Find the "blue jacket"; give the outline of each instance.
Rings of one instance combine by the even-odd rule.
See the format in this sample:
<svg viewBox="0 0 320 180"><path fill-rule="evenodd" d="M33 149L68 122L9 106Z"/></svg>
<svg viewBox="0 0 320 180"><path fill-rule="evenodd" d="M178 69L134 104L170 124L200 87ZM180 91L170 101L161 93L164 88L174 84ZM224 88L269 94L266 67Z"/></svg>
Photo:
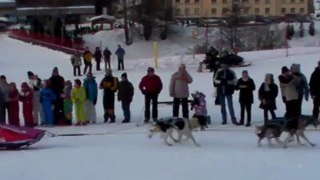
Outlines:
<svg viewBox="0 0 320 180"><path fill-rule="evenodd" d="M118 57L118 59L124 59L125 54L125 50L123 48L119 47L116 51L115 53Z"/></svg>
<svg viewBox="0 0 320 180"><path fill-rule="evenodd" d="M56 96L52 89L48 88L45 88L41 90L40 93L40 103L45 104L51 104L56 100Z"/></svg>
<svg viewBox="0 0 320 180"><path fill-rule="evenodd" d="M84 81L83 87L85 90L87 99L93 101L94 103L97 99L98 93L98 88L96 80L94 78L90 79L86 78Z"/></svg>

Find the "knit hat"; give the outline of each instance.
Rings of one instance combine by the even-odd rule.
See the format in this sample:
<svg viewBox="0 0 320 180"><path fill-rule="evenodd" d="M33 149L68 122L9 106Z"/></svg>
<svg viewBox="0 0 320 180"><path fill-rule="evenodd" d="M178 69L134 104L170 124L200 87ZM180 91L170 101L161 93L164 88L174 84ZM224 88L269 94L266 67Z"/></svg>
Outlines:
<svg viewBox="0 0 320 180"><path fill-rule="evenodd" d="M127 73L124 73L120 76L123 78L127 79Z"/></svg>
<svg viewBox="0 0 320 180"><path fill-rule="evenodd" d="M281 70L282 74L289 72L289 70L287 66L283 66Z"/></svg>
<svg viewBox="0 0 320 180"><path fill-rule="evenodd" d="M32 71L28 71L27 73L29 78L32 76L34 76L34 73Z"/></svg>
<svg viewBox="0 0 320 180"><path fill-rule="evenodd" d="M150 67L148 67L147 71L148 73L153 72L154 72L154 68Z"/></svg>

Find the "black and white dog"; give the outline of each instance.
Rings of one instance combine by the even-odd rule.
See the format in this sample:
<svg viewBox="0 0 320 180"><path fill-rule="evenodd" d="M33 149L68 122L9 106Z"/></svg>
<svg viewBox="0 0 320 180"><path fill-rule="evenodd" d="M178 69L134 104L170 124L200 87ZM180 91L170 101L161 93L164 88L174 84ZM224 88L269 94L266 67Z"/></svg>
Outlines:
<svg viewBox="0 0 320 180"><path fill-rule="evenodd" d="M189 119L185 118L180 118L170 117L168 118L163 118L156 121L152 128L150 130L149 138L151 138L154 134L158 132L162 133L162 138L163 136L164 141L167 145L172 146L168 141L169 136L174 142L180 143L183 135L187 137L187 139L191 139L196 146L200 146L196 141L192 133L193 130L197 128L201 128L202 129L206 127L207 125L207 119L205 118L193 117ZM173 138L173 132L176 130L178 133L178 139Z"/></svg>

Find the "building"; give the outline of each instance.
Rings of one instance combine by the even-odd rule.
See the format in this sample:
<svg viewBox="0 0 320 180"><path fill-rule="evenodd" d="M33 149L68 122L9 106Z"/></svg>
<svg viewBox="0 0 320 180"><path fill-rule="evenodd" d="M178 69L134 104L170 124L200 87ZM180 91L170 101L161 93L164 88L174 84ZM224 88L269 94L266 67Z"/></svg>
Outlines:
<svg viewBox="0 0 320 180"><path fill-rule="evenodd" d="M310 4L309 0L172 0L175 18L204 18L202 17L211 18L215 18L224 17L230 14L230 11L234 2L237 2L241 8L241 15L249 15L272 16L283 16L287 14L293 14L306 15L310 13Z"/></svg>
<svg viewBox="0 0 320 180"><path fill-rule="evenodd" d="M15 2L10 0L0 0L0 17L3 16L8 17L13 15L14 13L15 15Z"/></svg>

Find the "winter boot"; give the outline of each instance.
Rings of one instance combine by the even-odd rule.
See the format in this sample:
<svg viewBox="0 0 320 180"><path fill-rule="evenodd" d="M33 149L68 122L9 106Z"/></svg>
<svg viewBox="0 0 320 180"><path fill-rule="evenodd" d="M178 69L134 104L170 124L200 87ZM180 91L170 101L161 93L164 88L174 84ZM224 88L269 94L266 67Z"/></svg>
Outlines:
<svg viewBox="0 0 320 180"><path fill-rule="evenodd" d="M105 113L104 116L104 123L107 123L109 119L109 117L108 113Z"/></svg>
<svg viewBox="0 0 320 180"><path fill-rule="evenodd" d="M111 115L110 116L110 123L115 123L115 120L116 118L114 114L113 114Z"/></svg>
<svg viewBox="0 0 320 180"><path fill-rule="evenodd" d="M124 123L130 123L130 120L129 119L125 119L121 122Z"/></svg>

